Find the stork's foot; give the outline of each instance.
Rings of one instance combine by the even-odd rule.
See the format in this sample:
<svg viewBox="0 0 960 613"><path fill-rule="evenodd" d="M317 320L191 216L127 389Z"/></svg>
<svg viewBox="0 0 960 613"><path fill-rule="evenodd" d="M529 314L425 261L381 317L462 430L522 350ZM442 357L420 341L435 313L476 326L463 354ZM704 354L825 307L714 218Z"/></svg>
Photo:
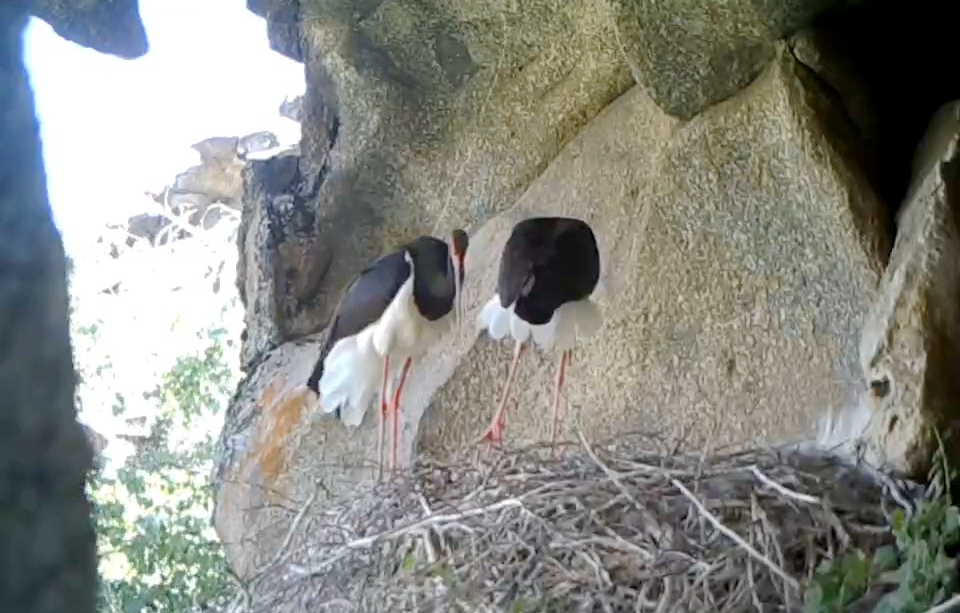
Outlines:
<svg viewBox="0 0 960 613"><path fill-rule="evenodd" d="M502 442L505 425L504 420L501 418L494 421L480 438L476 442L476 444L499 444Z"/></svg>
<svg viewBox="0 0 960 613"><path fill-rule="evenodd" d="M302 399L307 410L310 414L323 413L323 408L319 394L307 386L301 386L294 389L290 394L294 397Z"/></svg>

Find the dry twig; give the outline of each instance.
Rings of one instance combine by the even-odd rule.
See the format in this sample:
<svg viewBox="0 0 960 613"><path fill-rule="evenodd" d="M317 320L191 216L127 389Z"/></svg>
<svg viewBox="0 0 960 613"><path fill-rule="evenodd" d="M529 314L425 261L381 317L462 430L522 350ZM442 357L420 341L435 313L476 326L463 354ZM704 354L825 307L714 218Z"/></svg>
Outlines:
<svg viewBox="0 0 960 613"><path fill-rule="evenodd" d="M371 612L473 612L554 611L561 613L667 611L792 611L798 605L802 583L838 543L871 551L891 540L880 504L888 496L876 476L822 452L766 449L706 456L643 451L650 445L591 446L581 438L582 447L551 460L540 450L516 450L444 463L424 459L408 479L372 486L312 517L290 545L290 565L278 565L257 587L251 612L298 613L315 610Z"/></svg>

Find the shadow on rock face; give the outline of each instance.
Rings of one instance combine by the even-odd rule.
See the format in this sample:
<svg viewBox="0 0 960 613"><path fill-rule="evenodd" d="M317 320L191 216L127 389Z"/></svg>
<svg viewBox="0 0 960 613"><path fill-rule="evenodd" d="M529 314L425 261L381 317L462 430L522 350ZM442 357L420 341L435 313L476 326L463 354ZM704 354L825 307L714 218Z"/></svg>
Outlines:
<svg viewBox="0 0 960 613"><path fill-rule="evenodd" d="M841 5L836 10L823 14L814 24L820 38L832 48L831 56L842 58L846 66L831 79L831 85L842 91L844 81L855 79L860 83L864 101L869 101L870 125L862 125L863 136L873 141L865 152L871 180L877 187L878 192L895 212L905 197L911 178L911 159L915 148L926 130L929 120L944 103L960 97L960 80L951 76L948 59L956 55L956 22L948 4L933 0L917 0L907 6L897 0L870 0Z"/></svg>
<svg viewBox="0 0 960 613"><path fill-rule="evenodd" d="M897 237L890 260L880 282L878 296L864 320L859 356L869 390L862 393L872 415L860 433L866 459L916 479L925 478L938 443L933 431L943 435L960 416L955 399L960 395L960 269L956 264L960 259L960 148L960 99L943 106L932 118L917 153L910 195L899 212ZM957 461L956 445L947 446L951 461Z"/></svg>
<svg viewBox="0 0 960 613"><path fill-rule="evenodd" d="M135 59L144 55L149 48L145 29L140 18L138 0L90 0L86 1L62 0L33 0L30 4L31 12L51 25L60 36L79 45L126 59Z"/></svg>
<svg viewBox="0 0 960 613"><path fill-rule="evenodd" d="M96 539L84 486L93 458L90 444L77 420L74 403L75 377L69 336L66 258L49 206L32 92L22 60L22 34L30 10L52 24L55 30L72 41L123 57L138 57L146 51L146 39L135 0L81 2L0 2L0 423L0 581L0 599L4 609L23 613L94 612L97 580Z"/></svg>

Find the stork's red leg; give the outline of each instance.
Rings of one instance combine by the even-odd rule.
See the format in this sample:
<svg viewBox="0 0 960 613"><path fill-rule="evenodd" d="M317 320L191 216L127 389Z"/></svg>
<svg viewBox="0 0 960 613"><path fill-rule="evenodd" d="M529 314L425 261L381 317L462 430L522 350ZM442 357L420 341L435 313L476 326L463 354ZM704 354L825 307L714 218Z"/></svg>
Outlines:
<svg viewBox="0 0 960 613"><path fill-rule="evenodd" d="M388 392L387 388L389 379L390 369L390 357L384 355L380 399L380 409L378 427L378 441L377 446L378 468L378 480L382 480L383 464L383 442L385 431L385 422L387 411L387 398Z"/></svg>
<svg viewBox="0 0 960 613"><path fill-rule="evenodd" d="M515 346L513 358L499 405L492 422L490 426L478 442L489 442L493 443L501 441L503 432L505 427L504 420L504 414L506 405L513 382L520 357L525 347L525 343L518 341Z"/></svg>
<svg viewBox="0 0 960 613"><path fill-rule="evenodd" d="M560 393L565 377L565 368L570 358L572 350L563 350L561 354L555 379L553 394L552 409L552 418L553 416L551 443L551 454L555 453L559 415Z"/></svg>
<svg viewBox="0 0 960 613"><path fill-rule="evenodd" d="M397 462L398 438L399 407L402 389L407 379L412 362L412 358L408 357L404 363L398 384L393 397L392 426L392 438L391 471L396 470Z"/></svg>

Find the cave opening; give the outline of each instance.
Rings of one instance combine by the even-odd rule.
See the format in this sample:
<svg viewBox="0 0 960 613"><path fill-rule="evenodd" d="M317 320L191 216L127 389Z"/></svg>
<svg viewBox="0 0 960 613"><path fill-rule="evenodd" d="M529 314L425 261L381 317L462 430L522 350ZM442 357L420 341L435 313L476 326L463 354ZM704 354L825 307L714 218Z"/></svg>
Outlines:
<svg viewBox="0 0 960 613"><path fill-rule="evenodd" d="M864 161L874 187L890 208L891 221L896 215L907 193L911 179L911 165L914 152L933 116L942 105L960 97L960 80L951 74L949 59L958 46L955 41L956 23L951 17L950 4L933 0L918 0L907 5L896 0L874 0L843 5L820 16L814 23L819 35L826 37L831 47L840 53L862 82L870 104L871 134L864 135L871 145Z"/></svg>

